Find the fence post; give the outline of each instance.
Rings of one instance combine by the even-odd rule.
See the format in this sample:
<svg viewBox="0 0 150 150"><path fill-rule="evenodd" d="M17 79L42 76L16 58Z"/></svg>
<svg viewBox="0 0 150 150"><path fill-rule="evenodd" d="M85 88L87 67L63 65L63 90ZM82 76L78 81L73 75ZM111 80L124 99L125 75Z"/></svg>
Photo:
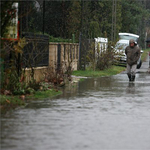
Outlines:
<svg viewBox="0 0 150 150"><path fill-rule="evenodd" d="M3 80L4 75L3 77L4 74L4 61L1 57L0 60L0 84ZM1 87L0 86L0 88L1 88Z"/></svg>
<svg viewBox="0 0 150 150"><path fill-rule="evenodd" d="M149 53L149 69L150 67L150 51Z"/></svg>
<svg viewBox="0 0 150 150"><path fill-rule="evenodd" d="M75 34L72 34L72 42L75 43Z"/></svg>
<svg viewBox="0 0 150 150"><path fill-rule="evenodd" d="M82 47L81 43L82 37L82 33L80 31L79 40L79 61L78 70L82 69L81 68L81 45Z"/></svg>

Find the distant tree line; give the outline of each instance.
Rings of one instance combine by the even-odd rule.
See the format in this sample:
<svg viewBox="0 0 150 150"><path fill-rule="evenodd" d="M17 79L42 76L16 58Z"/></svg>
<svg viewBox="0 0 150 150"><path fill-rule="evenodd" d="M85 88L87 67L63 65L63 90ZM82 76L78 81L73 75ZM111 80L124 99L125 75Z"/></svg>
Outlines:
<svg viewBox="0 0 150 150"><path fill-rule="evenodd" d="M71 38L74 33L77 41L81 33L85 38L103 37L107 37L111 40L112 20L112 10L113 0L109 1L105 0L101 0L91 1L93 0L86 1L82 0L76 1L78 0L67 1L63 0L57 1L45 1L45 2L38 0L40 7L33 15L37 17L30 16L32 17L31 21L34 17L35 25L35 30L40 31L43 23L43 9L44 8L44 32L55 37ZM145 30L147 26L150 26L150 5L148 0L116 0L116 35L118 35L118 32L126 32L133 33L137 34L141 36L141 43L145 42L144 41L145 35ZM43 8L43 4L46 6Z"/></svg>
<svg viewBox="0 0 150 150"><path fill-rule="evenodd" d="M140 44L144 43L145 37L146 27L150 27L150 5L149 0L107 0L87 0L89 1L83 0L56 0L58 1L44 0L22 1L19 0L19 14L20 12L19 18L22 19L22 26L21 30L24 32L43 32L48 34L54 37L59 37L67 39L71 39L73 33L77 42L80 36L90 39L96 37L107 37L111 41L112 27L112 16L113 10L112 12L113 1L116 1L116 16L115 31L116 35L120 32L125 32L134 33L140 35L141 39L140 40ZM116 40L119 38L116 36ZM10 1L8 6L10 6ZM7 1L4 3L8 3ZM9 0L12 1L14 0Z"/></svg>

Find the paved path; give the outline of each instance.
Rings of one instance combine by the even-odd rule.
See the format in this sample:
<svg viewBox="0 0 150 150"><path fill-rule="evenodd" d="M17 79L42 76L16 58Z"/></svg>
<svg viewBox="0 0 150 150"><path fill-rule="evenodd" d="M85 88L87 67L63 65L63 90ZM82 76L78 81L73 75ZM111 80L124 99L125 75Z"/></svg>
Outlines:
<svg viewBox="0 0 150 150"><path fill-rule="evenodd" d="M63 94L53 99L47 99L39 101L32 101L25 109L18 109L5 117L1 118L1 126L2 130L1 139L2 150L150 150L150 77L149 73L146 73L149 67L148 58L142 65L141 69L137 69L137 76L134 83L129 83L126 73L122 73L114 76L97 78L88 78L83 81L67 87Z"/></svg>
<svg viewBox="0 0 150 150"><path fill-rule="evenodd" d="M148 55L145 61L144 60L140 69L137 69L137 73L138 73L141 72L139 73L145 72L149 72L150 71L149 64L149 57Z"/></svg>

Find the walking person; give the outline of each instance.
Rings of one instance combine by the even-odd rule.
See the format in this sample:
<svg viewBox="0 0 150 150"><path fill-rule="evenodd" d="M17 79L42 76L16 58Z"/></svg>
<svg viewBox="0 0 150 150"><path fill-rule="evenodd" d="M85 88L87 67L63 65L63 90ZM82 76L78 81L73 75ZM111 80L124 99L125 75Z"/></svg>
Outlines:
<svg viewBox="0 0 150 150"><path fill-rule="evenodd" d="M129 42L129 46L126 47L125 52L125 53L127 57L127 73L129 80L130 81L134 81L135 79L137 64L137 62L140 57L140 49L138 45L137 45L133 39L132 38Z"/></svg>

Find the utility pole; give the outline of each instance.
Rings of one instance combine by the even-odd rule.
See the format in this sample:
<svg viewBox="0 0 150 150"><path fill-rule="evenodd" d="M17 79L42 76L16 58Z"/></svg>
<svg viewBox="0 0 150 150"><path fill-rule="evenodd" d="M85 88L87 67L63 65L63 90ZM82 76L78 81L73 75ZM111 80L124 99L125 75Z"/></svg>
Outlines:
<svg viewBox="0 0 150 150"><path fill-rule="evenodd" d="M45 31L44 32L45 26L45 0L43 0L43 35Z"/></svg>
<svg viewBox="0 0 150 150"><path fill-rule="evenodd" d="M83 0L81 0L81 20L80 29L79 42L79 69L82 69L82 55L83 57L82 53L83 43L82 44L83 40L82 42L83 38L83 2L84 4Z"/></svg>
<svg viewBox="0 0 150 150"><path fill-rule="evenodd" d="M146 44L147 36L146 23L147 20L145 18L144 23L144 27L145 37L144 44L145 42L144 46L146 50ZM146 10L146 0L144 0L144 6Z"/></svg>
<svg viewBox="0 0 150 150"><path fill-rule="evenodd" d="M112 0L112 24L111 37L111 41L115 41L116 39L116 15L117 7L116 9L117 5L117 0Z"/></svg>

